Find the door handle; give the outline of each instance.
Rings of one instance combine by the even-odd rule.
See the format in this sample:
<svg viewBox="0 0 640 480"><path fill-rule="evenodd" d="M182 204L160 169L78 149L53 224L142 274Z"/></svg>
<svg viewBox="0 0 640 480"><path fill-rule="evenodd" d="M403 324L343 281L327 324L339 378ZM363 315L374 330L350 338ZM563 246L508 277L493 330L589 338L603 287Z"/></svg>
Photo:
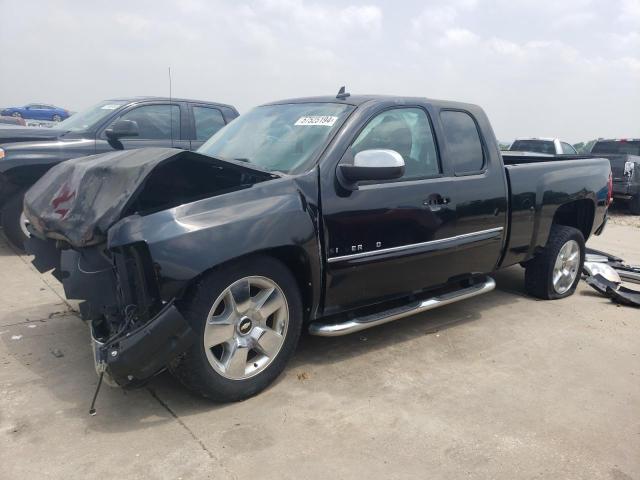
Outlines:
<svg viewBox="0 0 640 480"><path fill-rule="evenodd" d="M433 194L423 201L423 205L432 209L433 210L439 210L443 205L447 205L451 202L451 198L438 194Z"/></svg>

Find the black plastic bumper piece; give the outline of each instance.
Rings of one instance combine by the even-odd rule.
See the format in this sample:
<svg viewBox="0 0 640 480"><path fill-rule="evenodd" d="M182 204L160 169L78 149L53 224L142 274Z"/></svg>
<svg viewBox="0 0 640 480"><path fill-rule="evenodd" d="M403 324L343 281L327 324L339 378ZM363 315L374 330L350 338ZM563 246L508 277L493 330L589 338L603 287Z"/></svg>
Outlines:
<svg viewBox="0 0 640 480"><path fill-rule="evenodd" d="M116 382L123 387L133 387L139 385L165 368L168 363L191 346L195 339L195 334L189 324L173 304L169 303L150 321L142 327L121 338L105 344L100 347L102 360L106 363L107 371Z"/></svg>

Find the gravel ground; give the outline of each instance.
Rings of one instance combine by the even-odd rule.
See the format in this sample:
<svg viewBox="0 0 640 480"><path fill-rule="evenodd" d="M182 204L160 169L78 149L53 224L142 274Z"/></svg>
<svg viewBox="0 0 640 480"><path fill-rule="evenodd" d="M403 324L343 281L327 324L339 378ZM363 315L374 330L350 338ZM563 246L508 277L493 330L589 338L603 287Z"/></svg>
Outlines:
<svg viewBox="0 0 640 480"><path fill-rule="evenodd" d="M625 206L618 206L614 204L613 208L610 211L610 222L617 225L632 226L630 227L640 228L640 215L634 215L630 214Z"/></svg>

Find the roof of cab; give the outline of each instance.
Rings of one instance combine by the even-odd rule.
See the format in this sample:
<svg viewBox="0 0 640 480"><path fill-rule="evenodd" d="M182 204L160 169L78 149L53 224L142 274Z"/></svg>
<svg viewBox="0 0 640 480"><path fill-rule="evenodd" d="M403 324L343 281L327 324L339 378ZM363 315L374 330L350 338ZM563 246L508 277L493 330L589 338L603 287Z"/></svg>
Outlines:
<svg viewBox="0 0 640 480"><path fill-rule="evenodd" d="M369 102L393 102L399 105L407 104L426 103L448 108L458 108L471 110L481 108L474 104L450 101L433 99L422 97L411 97L387 95L362 95L352 94L345 98L338 98L335 96L323 96L305 97L285 99L267 103L262 106L273 105L291 104L314 103L332 103L359 106Z"/></svg>
<svg viewBox="0 0 640 480"><path fill-rule="evenodd" d="M219 102L203 100L199 100L180 98L175 97L169 98L170 97L152 96L137 96L133 97L120 97L107 99L106 101L136 102L155 101L170 101L185 102L202 104L206 104L229 108L235 111L235 107L229 104Z"/></svg>
<svg viewBox="0 0 640 480"><path fill-rule="evenodd" d="M544 137L519 137L514 140L515 141L550 141L552 142L557 140L560 141L560 139L558 138Z"/></svg>

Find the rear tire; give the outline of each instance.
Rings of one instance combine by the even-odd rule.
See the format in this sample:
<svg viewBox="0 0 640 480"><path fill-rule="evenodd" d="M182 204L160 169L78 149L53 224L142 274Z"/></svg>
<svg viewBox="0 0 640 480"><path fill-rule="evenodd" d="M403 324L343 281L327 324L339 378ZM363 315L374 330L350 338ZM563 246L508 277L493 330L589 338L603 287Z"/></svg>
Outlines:
<svg viewBox="0 0 640 480"><path fill-rule="evenodd" d="M577 228L559 225L553 225L546 245L542 251L527 263L525 274L525 290L531 295L538 298L549 300L565 298L573 294L579 282L585 256L585 241L581 232Z"/></svg>
<svg viewBox="0 0 640 480"><path fill-rule="evenodd" d="M18 118L22 118L22 114L21 116L20 112L15 112L11 115L14 117Z"/></svg>
<svg viewBox="0 0 640 480"><path fill-rule="evenodd" d="M631 198L629 205L629 209L630 213L636 215L640 215L640 194L639 194Z"/></svg>
<svg viewBox="0 0 640 480"><path fill-rule="evenodd" d="M207 398L220 402L229 402L242 400L257 394L268 386L280 375L296 348L303 324L303 312L301 296L295 279L285 265L271 257L260 255L246 258L214 270L203 277L185 298L181 311L196 333L196 341L190 349L171 363L168 368L174 376L189 389ZM248 278L263 284L263 291L252 284L244 290L240 287ZM263 309L256 307L264 291ZM273 300L277 300L278 309L271 313ZM236 352L242 352L241 358L237 361ZM274 335L274 331L280 332L280 337Z"/></svg>
<svg viewBox="0 0 640 480"><path fill-rule="evenodd" d="M2 208L2 221L3 233L11 245L20 252L24 252L24 243L28 237L23 227L22 222L23 203L25 191L22 191L9 198Z"/></svg>

